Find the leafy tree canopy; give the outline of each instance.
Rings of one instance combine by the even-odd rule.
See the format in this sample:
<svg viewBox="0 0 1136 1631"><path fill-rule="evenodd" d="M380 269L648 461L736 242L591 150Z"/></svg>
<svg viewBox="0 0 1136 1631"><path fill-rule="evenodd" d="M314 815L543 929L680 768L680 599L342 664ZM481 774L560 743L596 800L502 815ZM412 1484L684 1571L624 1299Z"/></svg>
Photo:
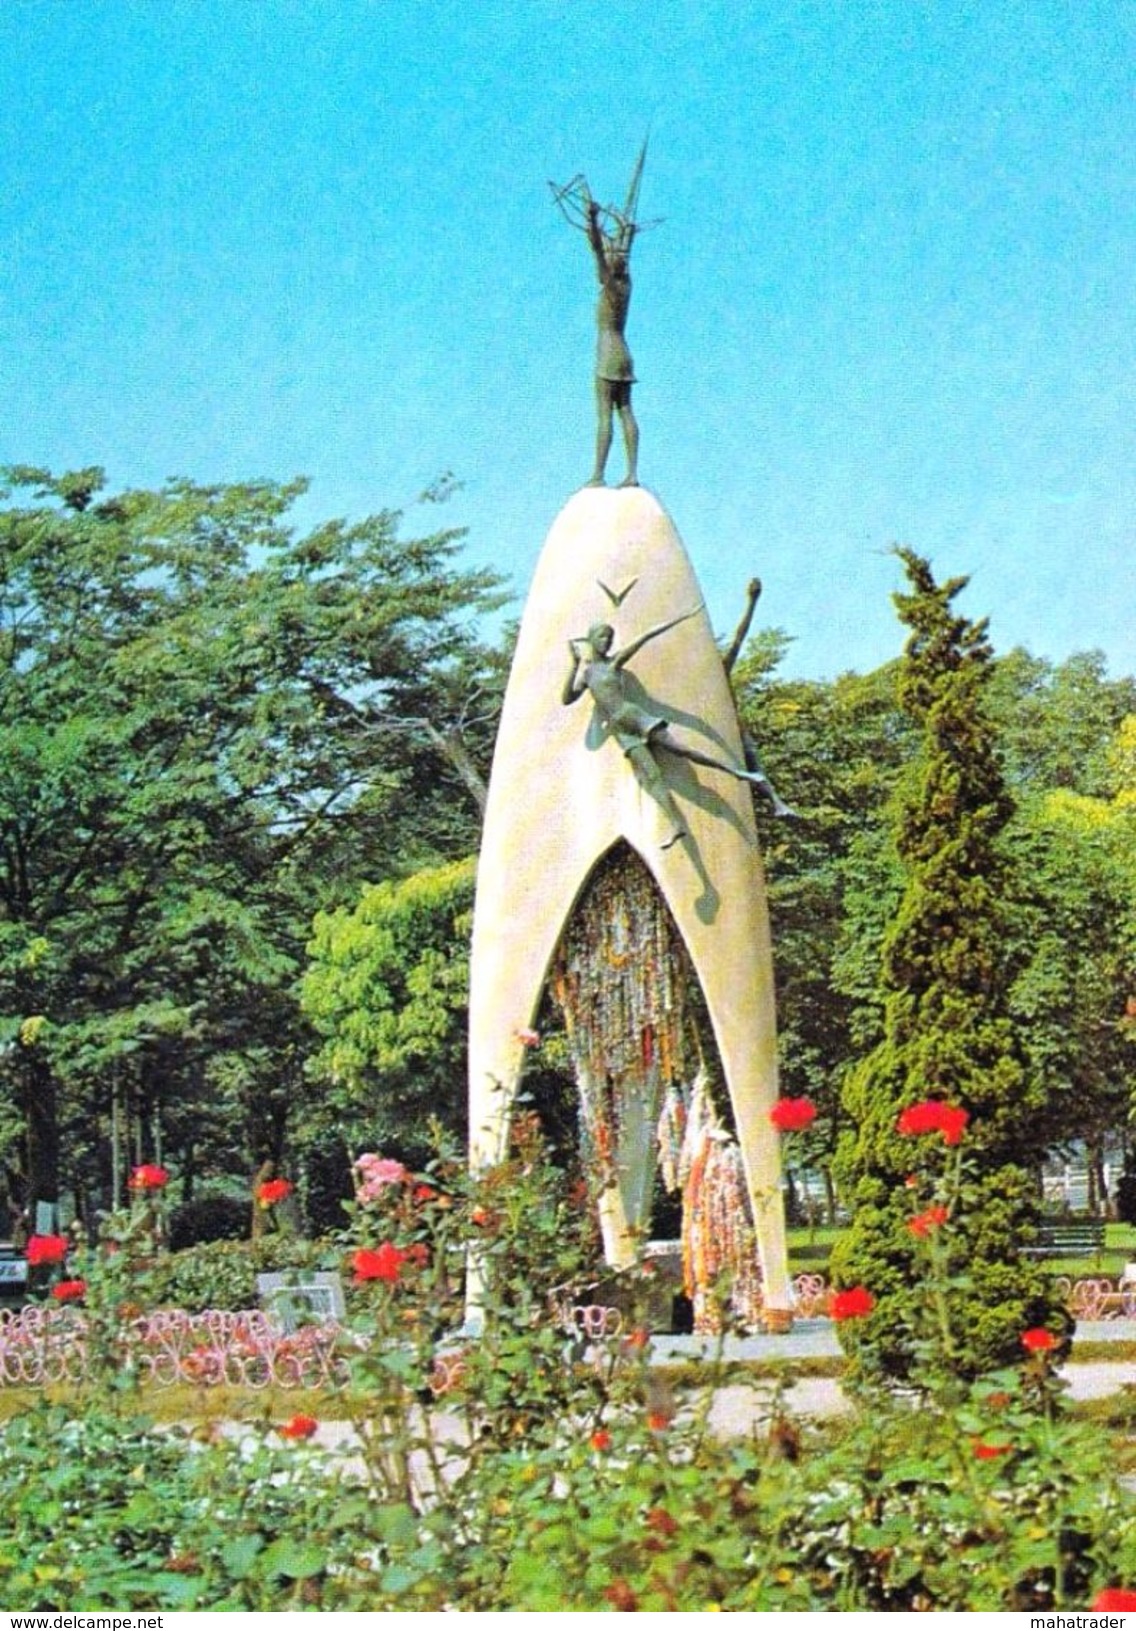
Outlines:
<svg viewBox="0 0 1136 1631"><path fill-rule="evenodd" d="M459 532L406 538L393 511L296 534L286 518L305 483L205 486L175 479L157 491L106 492L100 470L62 475L10 469L0 512L0 1044L28 1134L24 1177L33 1198L58 1194L60 1117L73 1128L103 1126L116 1073L147 1131L156 1105L165 1104L166 1136L189 1148L235 1118L256 1158L278 1146L305 1045L294 994L313 911L352 897L360 882L471 847L479 815L467 783L436 737L496 675L474 632L476 616L500 602L495 575L458 565ZM105 1187L105 1172L76 1175Z"/></svg>

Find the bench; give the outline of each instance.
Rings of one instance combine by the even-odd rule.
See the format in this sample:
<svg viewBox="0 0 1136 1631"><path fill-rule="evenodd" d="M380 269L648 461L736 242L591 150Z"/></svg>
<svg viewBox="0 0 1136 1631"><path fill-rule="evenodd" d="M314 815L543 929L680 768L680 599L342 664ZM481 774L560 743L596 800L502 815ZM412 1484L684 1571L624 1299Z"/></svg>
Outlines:
<svg viewBox="0 0 1136 1631"><path fill-rule="evenodd" d="M1036 1241L1025 1248L1026 1254L1040 1256L1073 1257L1099 1256L1105 1244L1105 1223L1101 1217L1087 1217L1078 1219L1046 1219L1040 1223Z"/></svg>

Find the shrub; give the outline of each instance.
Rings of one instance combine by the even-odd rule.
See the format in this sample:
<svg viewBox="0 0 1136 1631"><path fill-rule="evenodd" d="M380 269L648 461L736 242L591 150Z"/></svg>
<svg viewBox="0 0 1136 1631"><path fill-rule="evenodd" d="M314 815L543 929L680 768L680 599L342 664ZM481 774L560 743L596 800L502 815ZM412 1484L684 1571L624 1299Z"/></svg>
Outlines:
<svg viewBox="0 0 1136 1631"><path fill-rule="evenodd" d="M181 1251L197 1245L220 1240L240 1240L248 1237L250 1230L250 1199L221 1194L206 1194L173 1207L169 1217L168 1234L170 1250Z"/></svg>
<svg viewBox="0 0 1136 1631"><path fill-rule="evenodd" d="M217 1240L155 1258L149 1267L145 1282L146 1298L153 1306L181 1308L194 1313L205 1309L238 1310L257 1306L256 1275L289 1268L340 1268L343 1252L334 1240L308 1241L292 1236L269 1234L255 1243L247 1240Z"/></svg>

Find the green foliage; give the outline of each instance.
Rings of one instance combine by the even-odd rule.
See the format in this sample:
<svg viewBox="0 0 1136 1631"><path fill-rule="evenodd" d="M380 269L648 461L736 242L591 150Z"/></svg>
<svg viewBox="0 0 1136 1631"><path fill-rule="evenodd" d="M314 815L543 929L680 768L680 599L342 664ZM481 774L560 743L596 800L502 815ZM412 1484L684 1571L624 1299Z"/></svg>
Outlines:
<svg viewBox="0 0 1136 1631"><path fill-rule="evenodd" d="M149 1266L143 1288L147 1299L153 1306L183 1309L195 1314L206 1309L239 1310L257 1306L257 1274L294 1268L307 1269L339 1268L343 1254L332 1240L307 1241L283 1234L267 1234L257 1241L227 1239L215 1240L154 1257Z"/></svg>
<svg viewBox="0 0 1136 1631"><path fill-rule="evenodd" d="M966 1225L954 1237L959 1266L967 1265L973 1292L953 1305L957 1365L973 1374L1005 1359L1024 1323L1041 1323L1047 1310L1044 1276L1021 1254L1035 1212L1027 1170L1036 1153L1034 1122L1044 1103L1038 1082L1029 1075L1008 1017L1011 977L1002 901L1008 874L999 840L1011 811L983 698L992 660L984 625L968 623L951 606L966 580L937 585L925 560L901 550L912 591L896 597L900 615L911 631L899 677L899 698L922 732L922 754L902 783L893 808L896 852L906 872L903 897L884 939L880 982L884 1037L849 1076L843 1098L856 1129L844 1137L837 1163L843 1192L853 1211L852 1228L833 1253L833 1271L844 1284L863 1283L876 1295L877 1308L854 1347L858 1370L908 1378L916 1358L903 1310L917 1284L904 1178L912 1166L911 1141L897 1133L898 1116L908 1106L929 1099L960 1106L972 1117L965 1142L971 1161Z"/></svg>
<svg viewBox="0 0 1136 1631"><path fill-rule="evenodd" d="M1099 1160L1100 1140L1124 1122L1134 1024L1125 1017L1125 996L1136 987L1132 904L1131 789L1136 786L1136 680L1109 680L1099 653L1079 654L1056 666L1018 650L988 664L980 688L999 763L1020 807L1002 834L1001 936L1012 980L1007 1009L1027 1073L1038 1160L1049 1143L1087 1139L1091 1159ZM826 682L780 680L775 673L787 639L768 629L755 637L733 675L740 712L774 781L801 813L801 821L762 830L773 928L782 1073L786 1085L815 1099L821 1115L797 1150L808 1165L825 1167L846 1119L841 1090L848 1073L884 1035L883 942L903 895L904 865L896 849L891 803L919 746L919 728L900 706L895 665Z"/></svg>
<svg viewBox="0 0 1136 1631"><path fill-rule="evenodd" d="M798 821L766 826L762 835L772 923L782 1079L788 1092L808 1094L819 1108L817 1123L795 1145L806 1164L827 1166L845 1118L839 1092L843 1078L861 1052L875 985L877 944L899 889L881 854L881 814L910 748L912 729L898 705L891 665L866 676L845 674L830 682L778 680L774 673L785 639L767 631L753 641L732 674L740 715L771 778L799 814Z"/></svg>
<svg viewBox="0 0 1136 1631"><path fill-rule="evenodd" d="M466 1011L468 999L469 942L476 863L467 859L366 888L356 906L317 916L301 993L304 1012L326 1041L310 1068L320 1087L320 1112L309 1124L313 1134L330 1121L355 1146L393 1142L409 1157L423 1158L428 1148L427 1121L434 1114L456 1133L464 1128L466 1089Z"/></svg>
<svg viewBox="0 0 1136 1631"><path fill-rule="evenodd" d="M176 1252L196 1245L219 1240L241 1240L249 1234L251 1200L228 1194L214 1193L202 1195L170 1208L167 1242L171 1250Z"/></svg>
<svg viewBox="0 0 1136 1631"><path fill-rule="evenodd" d="M99 470L55 478L39 470L12 470L0 514L0 1034L24 1132L26 1200L57 1198L62 1176L81 1193L106 1194L110 1097L148 1132L159 1109L175 1166L237 1168L280 1156L290 1116L301 1107L308 1037L294 990L313 911L350 900L361 882L470 848L479 816L464 771L487 746L496 670L469 631L470 619L499 601L492 574L458 568L456 531L407 540L393 512L296 535L286 518L304 483L204 487L184 481L106 497ZM489 687L482 717L468 720L466 704L478 687Z"/></svg>
<svg viewBox="0 0 1136 1631"><path fill-rule="evenodd" d="M339 1455L302 1436L318 1421L288 1423L269 1412L237 1434L152 1426L118 1377L89 1393L78 1413L41 1405L11 1419L0 1436L0 1492L6 1527L0 1546L0 1596L9 1610L452 1611L1060 1611L1086 1608L1100 1588L1136 1580L1136 1501L1119 1485L1109 1443L1097 1429L1067 1418L1050 1353L1020 1354L1013 1367L960 1382L934 1310L957 1293L937 1239L922 1241L926 1319L919 1322L920 1403L885 1396L822 1440L791 1418L777 1381L750 1383L755 1432L726 1439L711 1429L715 1391L738 1378L712 1357L681 1394L656 1368L630 1314L626 1336L598 1341L589 1353L560 1328L549 1297L550 1281L570 1298L585 1294L594 1258L574 1190L548 1164L532 1119L522 1117L507 1162L471 1181L461 1163L438 1156L424 1174L390 1184L354 1213L358 1246L390 1246L383 1277L361 1283L342 1352L352 1378L338 1401L354 1431ZM453 1329L453 1282L471 1246L483 1254L490 1293L479 1340ZM967 1203L957 1187L942 1191L961 1223ZM124 1290L108 1285L108 1317Z"/></svg>
<svg viewBox="0 0 1136 1631"><path fill-rule="evenodd" d="M1126 1002L1136 984L1136 805L1120 790L1115 798L1091 798L1062 790L1035 795L1023 806L1013 834L1023 882L1019 932L1029 947L1012 996L1013 1015L1032 1069L1045 1087L1049 1142L1077 1138L1099 1155L1105 1134L1124 1123L1131 1097L1132 1028Z"/></svg>

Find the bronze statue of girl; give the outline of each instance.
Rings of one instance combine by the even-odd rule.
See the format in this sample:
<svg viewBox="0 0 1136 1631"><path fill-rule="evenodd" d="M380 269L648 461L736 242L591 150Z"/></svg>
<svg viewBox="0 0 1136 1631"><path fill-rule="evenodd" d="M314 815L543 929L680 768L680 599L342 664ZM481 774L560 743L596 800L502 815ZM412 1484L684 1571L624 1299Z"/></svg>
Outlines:
<svg viewBox="0 0 1136 1631"><path fill-rule="evenodd" d="M666 716L653 714L628 695L624 671L628 662L646 644L702 611L700 607L653 627L613 653L614 631L610 624L596 623L585 635L568 641L573 663L563 689L562 702L569 706L587 691L591 694L599 717L631 761L643 783L671 820L672 830L662 847L667 848L687 834L683 819L655 755L658 748L699 765L719 771L756 786L772 804L775 816L792 815L761 769L749 769L712 756L677 739Z"/></svg>
<svg viewBox="0 0 1136 1631"><path fill-rule="evenodd" d="M614 413L619 415L628 467L622 486L638 486L639 432L631 401L635 367L624 335L631 296L630 255L636 234L655 222L638 223L636 215L647 144L645 140L633 173L624 207L602 206L592 197L586 178L579 174L563 188L551 183L558 207L573 226L585 232L595 260L600 289L597 311L597 352L595 385L597 412L596 454L590 485L602 485L612 438Z"/></svg>

